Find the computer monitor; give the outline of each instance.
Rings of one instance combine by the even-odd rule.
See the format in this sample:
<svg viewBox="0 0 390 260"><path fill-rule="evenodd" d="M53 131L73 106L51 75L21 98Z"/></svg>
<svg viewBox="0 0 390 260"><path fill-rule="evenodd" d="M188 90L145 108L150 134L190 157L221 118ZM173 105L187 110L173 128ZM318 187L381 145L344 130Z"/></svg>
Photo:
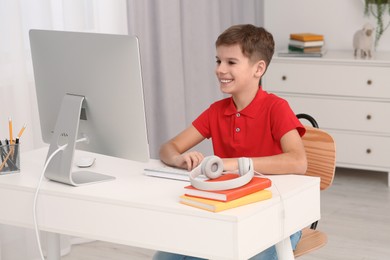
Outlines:
<svg viewBox="0 0 390 260"><path fill-rule="evenodd" d="M51 160L46 169L45 177L52 180L76 186L87 183L93 183L113 179L113 177L89 171L80 171L72 172L74 148L131 160L146 162L149 158L149 148L148 144L141 70L138 39L134 36L43 30L30 30L30 41L40 122L43 141L50 144L47 159L58 149L62 149ZM88 141L78 143L76 148L76 141L84 138Z"/></svg>

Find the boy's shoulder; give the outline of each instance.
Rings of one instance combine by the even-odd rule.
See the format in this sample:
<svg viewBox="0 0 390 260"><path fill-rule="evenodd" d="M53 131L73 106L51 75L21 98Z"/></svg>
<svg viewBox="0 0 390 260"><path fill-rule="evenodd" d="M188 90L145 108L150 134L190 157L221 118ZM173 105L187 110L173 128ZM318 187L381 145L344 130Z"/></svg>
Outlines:
<svg viewBox="0 0 390 260"><path fill-rule="evenodd" d="M270 92L267 91L261 88L260 89L258 95L259 99L266 100L268 102L274 103L275 102L282 101L280 102L284 102L287 101L283 98L274 93Z"/></svg>
<svg viewBox="0 0 390 260"><path fill-rule="evenodd" d="M273 101L286 101L285 99L281 97L276 94L264 91L266 94L266 98Z"/></svg>

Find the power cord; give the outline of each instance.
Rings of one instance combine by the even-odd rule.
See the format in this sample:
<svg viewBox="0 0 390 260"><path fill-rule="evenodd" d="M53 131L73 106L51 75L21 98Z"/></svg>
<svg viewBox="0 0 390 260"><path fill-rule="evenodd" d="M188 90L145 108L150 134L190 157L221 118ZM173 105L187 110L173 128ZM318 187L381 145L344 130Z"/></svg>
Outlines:
<svg viewBox="0 0 390 260"><path fill-rule="evenodd" d="M40 239L39 229L38 227L37 218L36 207L38 195L45 172L48 165L52 159L57 153L66 148L67 144L60 147L52 153L48 159L47 160L45 164L39 180L38 185L35 192L33 204L33 217L35 233L36 238L38 246L39 253L42 260L45 260L42 249Z"/></svg>
<svg viewBox="0 0 390 260"><path fill-rule="evenodd" d="M41 173L39 181L35 192L33 204L33 218L35 233L36 238L39 252L41 260L45 260L41 244L40 239L39 229L37 221L37 200L40 188L43 180L44 174L50 162L57 153L65 149L68 145L69 144L66 144L61 146L52 153L48 158ZM88 139L89 138L86 137L76 140L76 143L84 141L88 142Z"/></svg>
<svg viewBox="0 0 390 260"><path fill-rule="evenodd" d="M280 224L281 224L280 229L281 227L281 235L283 243L284 243L284 237L283 239L285 232L285 206L283 197L276 184L277 183L272 182L272 183L276 190L280 198L281 204L281 219L282 217ZM267 178L267 176L263 174L256 171L254 171L254 173L260 176Z"/></svg>

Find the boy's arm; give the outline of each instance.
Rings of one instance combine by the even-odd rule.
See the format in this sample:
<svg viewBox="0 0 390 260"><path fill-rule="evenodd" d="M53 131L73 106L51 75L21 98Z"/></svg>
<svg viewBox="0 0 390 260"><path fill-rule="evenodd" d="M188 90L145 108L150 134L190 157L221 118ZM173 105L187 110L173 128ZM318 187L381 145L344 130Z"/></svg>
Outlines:
<svg viewBox="0 0 390 260"><path fill-rule="evenodd" d="M307 169L307 161L306 156L305 149L303 145L302 140L297 130L294 129L286 133L281 139L281 145L283 152L282 154L271 156L253 158L254 168L257 172L264 174L305 174ZM238 166L237 159L224 159L224 170L232 171L233 170L237 170Z"/></svg>
<svg viewBox="0 0 390 260"><path fill-rule="evenodd" d="M159 153L161 161L168 165L181 168L184 168L188 170L191 170L200 164L204 157L202 153L195 151L186 152L205 139L193 125L191 125L186 129L160 147L160 153Z"/></svg>

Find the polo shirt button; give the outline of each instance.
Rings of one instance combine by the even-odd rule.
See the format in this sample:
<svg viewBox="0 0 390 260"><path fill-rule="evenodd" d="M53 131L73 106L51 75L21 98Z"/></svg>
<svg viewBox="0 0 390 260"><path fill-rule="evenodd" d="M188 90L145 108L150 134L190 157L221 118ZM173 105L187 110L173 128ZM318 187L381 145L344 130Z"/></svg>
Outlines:
<svg viewBox="0 0 390 260"><path fill-rule="evenodd" d="M240 117L240 113L236 113L236 117Z"/></svg>
<svg viewBox="0 0 390 260"><path fill-rule="evenodd" d="M237 133L240 132L240 128L236 128L235 130Z"/></svg>

